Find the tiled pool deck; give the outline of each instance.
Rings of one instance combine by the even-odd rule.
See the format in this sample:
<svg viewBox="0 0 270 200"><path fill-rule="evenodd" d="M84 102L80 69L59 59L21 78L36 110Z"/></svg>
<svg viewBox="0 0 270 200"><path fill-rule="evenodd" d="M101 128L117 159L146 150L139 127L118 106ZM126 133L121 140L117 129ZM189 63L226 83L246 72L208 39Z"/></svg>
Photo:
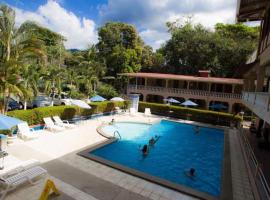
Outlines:
<svg viewBox="0 0 270 200"><path fill-rule="evenodd" d="M13 156L21 160L27 160L33 158L39 160L42 166L48 170L49 174L49 178L53 180L62 194L57 199L65 199L92 200L97 199L104 200L111 199L118 200L135 199L144 200L148 199L159 200L191 200L195 198L166 188L139 178L130 175L109 167L87 159L77 155L78 152L92 145L105 141L106 139L96 132L96 127L104 121L109 122L113 116L107 116L97 119L88 121L74 129L58 133L48 133L41 134L39 138L35 140L25 142L18 140L8 147L8 152ZM238 200L249 200L254 199L250 182L238 138L236 130L229 130L229 134L231 161L232 184L233 192L233 199ZM37 200L44 186L45 179L35 186L26 185L10 193L6 199L11 200ZM132 117L125 115L118 115L114 117L116 121L133 121L146 122L160 120L160 117L154 116L146 119L143 115L139 114L138 116Z"/></svg>

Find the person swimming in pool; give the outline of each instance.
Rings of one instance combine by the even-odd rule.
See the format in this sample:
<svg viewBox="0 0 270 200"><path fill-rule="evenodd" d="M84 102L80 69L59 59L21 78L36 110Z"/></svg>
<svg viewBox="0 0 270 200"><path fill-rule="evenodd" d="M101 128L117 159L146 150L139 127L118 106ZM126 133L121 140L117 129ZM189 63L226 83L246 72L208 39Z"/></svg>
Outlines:
<svg viewBox="0 0 270 200"><path fill-rule="evenodd" d="M148 145L144 145L142 149L141 150L144 156L148 155Z"/></svg>
<svg viewBox="0 0 270 200"><path fill-rule="evenodd" d="M110 123L109 124L109 125L113 125L114 123L114 119L112 119Z"/></svg>
<svg viewBox="0 0 270 200"><path fill-rule="evenodd" d="M194 130L197 135L200 131L200 127L199 126L195 126L194 129Z"/></svg>
<svg viewBox="0 0 270 200"><path fill-rule="evenodd" d="M185 174L189 177L193 179L195 176L195 171L197 171L193 168L190 168L189 171L186 171Z"/></svg>
<svg viewBox="0 0 270 200"><path fill-rule="evenodd" d="M153 146L158 140L160 137L160 136L155 135L155 137L152 137L149 141L149 146Z"/></svg>

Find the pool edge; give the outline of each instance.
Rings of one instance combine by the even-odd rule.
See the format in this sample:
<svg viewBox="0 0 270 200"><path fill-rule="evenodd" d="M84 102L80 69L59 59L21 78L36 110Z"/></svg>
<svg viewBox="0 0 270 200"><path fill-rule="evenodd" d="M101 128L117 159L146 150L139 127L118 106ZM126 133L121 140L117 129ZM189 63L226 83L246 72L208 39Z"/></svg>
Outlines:
<svg viewBox="0 0 270 200"><path fill-rule="evenodd" d="M90 154L89 153L99 148L107 145L116 141L118 139L112 138L108 138L108 140L100 143L96 145L87 147L82 151L76 154L83 157L100 163L118 170L126 173L130 175L135 176L154 183L163 186L181 193L201 199L208 200L231 200L233 197L232 190L231 167L230 153L229 132L229 127L215 127L217 129L224 131L224 150L223 155L224 155L223 159L222 180L221 184L222 186L221 190L221 194L218 198L207 193L196 190L180 184L178 184L156 177L150 175L116 163L105 159L101 157ZM188 123L165 119L164 120L180 123L190 124ZM215 128L213 126L208 126L208 124L203 124L203 126L209 128ZM202 125L202 123L199 124Z"/></svg>

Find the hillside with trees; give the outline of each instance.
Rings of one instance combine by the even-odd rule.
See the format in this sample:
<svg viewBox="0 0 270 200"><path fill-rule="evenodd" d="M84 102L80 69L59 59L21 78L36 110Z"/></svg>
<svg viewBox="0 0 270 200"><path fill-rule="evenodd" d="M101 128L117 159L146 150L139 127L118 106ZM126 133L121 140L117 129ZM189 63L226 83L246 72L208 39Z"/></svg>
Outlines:
<svg viewBox="0 0 270 200"><path fill-rule="evenodd" d="M257 28L248 27L242 24L231 25L225 24L216 24L215 30L211 31L199 24L195 25L189 22L181 25L177 22L167 24L171 38L155 52L151 47L145 44L134 26L119 22L109 22L98 28L98 44L90 44L86 50L67 50L64 45L65 39L62 35L29 21L24 22L20 27L15 27L15 10L5 5L0 5L0 12L0 101L0 106L3 113L7 110L7 99L11 94L15 94L22 100L26 102L41 93L47 94L65 92L72 98L86 98L97 93L109 98L119 94L122 79L117 79L117 74L127 72L153 72L183 74L197 74L198 69L211 69L213 75L223 77L231 77L236 68L245 63L248 56L254 51L259 32Z"/></svg>

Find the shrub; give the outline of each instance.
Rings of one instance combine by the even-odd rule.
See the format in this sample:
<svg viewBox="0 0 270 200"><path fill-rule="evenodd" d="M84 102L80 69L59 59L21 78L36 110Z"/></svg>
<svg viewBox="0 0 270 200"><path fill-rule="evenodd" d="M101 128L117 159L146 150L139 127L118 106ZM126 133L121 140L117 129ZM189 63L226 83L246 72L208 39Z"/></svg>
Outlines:
<svg viewBox="0 0 270 200"><path fill-rule="evenodd" d="M29 110L21 110L11 111L7 113L7 115L20 119L27 122L29 125L38 124L42 124L43 122L43 118L46 117L51 117L57 115L61 117L63 119L70 119L74 117L78 112L79 108L74 106L56 106L52 107L42 107Z"/></svg>
<svg viewBox="0 0 270 200"><path fill-rule="evenodd" d="M187 119L187 118L191 120L205 123L209 123L223 125L230 125L230 122L234 122L238 123L242 120L240 116L236 116L228 113L219 112L207 110L195 109L185 107L175 106L171 106L164 104L142 102L139 103L139 111L143 113L145 108L150 108L152 113L159 115L168 116L183 119Z"/></svg>
<svg viewBox="0 0 270 200"><path fill-rule="evenodd" d="M89 116L93 114L108 112L110 112L114 111L116 106L120 107L124 107L130 103L128 102L114 102L107 101L103 102L92 103L89 105L93 108L89 109L85 109L74 106L61 106L45 107L41 107L33 109L27 110L21 110L11 111L7 113L7 115L20 119L27 122L30 125L39 124L43 124L43 118L48 117L56 116L57 115L61 117L61 119L72 119L75 115L84 116Z"/></svg>
<svg viewBox="0 0 270 200"><path fill-rule="evenodd" d="M91 114L103 113L110 112L115 110L115 107L120 107L127 108L129 104L129 101L119 102L103 101L105 102L93 102L89 104L92 108L92 112Z"/></svg>
<svg viewBox="0 0 270 200"><path fill-rule="evenodd" d="M104 84L104 83L100 85L99 85L97 89L97 93L101 96L106 97L104 98L110 99L114 97L118 96L118 94L115 88L112 86L108 84Z"/></svg>

